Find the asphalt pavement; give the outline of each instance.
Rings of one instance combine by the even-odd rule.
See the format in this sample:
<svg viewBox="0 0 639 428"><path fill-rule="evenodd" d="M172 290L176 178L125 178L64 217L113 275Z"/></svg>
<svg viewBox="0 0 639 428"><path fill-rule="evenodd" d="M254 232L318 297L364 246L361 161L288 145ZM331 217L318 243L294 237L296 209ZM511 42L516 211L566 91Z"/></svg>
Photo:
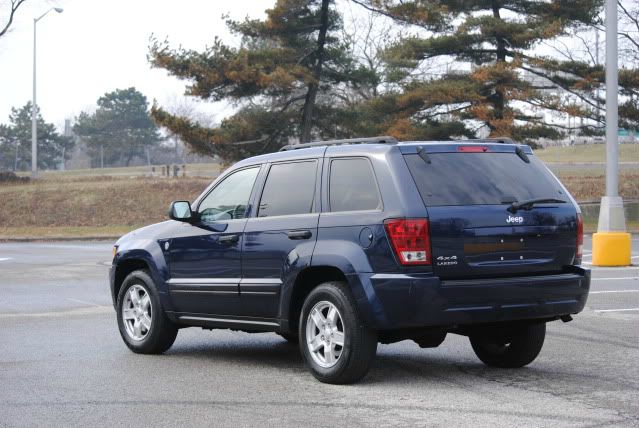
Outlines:
<svg viewBox="0 0 639 428"><path fill-rule="evenodd" d="M165 355L145 356L130 353L119 336L106 280L111 256L111 242L0 243L0 426L266 426L491 426L639 426L639 236L633 236L633 268L594 268L591 294L585 310L570 323L550 322L544 349L536 361L526 368L511 370L486 368L475 356L466 338L450 335L439 349L421 349L411 341L379 346L377 360L369 375L357 385L335 386L318 383L305 369L298 349L274 334L251 334L221 330L211 332L194 328L181 330L173 347ZM585 262L590 262L590 237L586 237Z"/></svg>

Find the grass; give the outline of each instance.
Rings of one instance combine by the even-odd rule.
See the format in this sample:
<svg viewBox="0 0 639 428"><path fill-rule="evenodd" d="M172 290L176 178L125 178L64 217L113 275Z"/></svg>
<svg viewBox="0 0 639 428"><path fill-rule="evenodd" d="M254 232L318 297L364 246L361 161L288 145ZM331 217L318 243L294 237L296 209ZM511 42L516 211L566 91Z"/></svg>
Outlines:
<svg viewBox="0 0 639 428"><path fill-rule="evenodd" d="M210 182L211 178L186 178L168 179L140 177L127 178L107 176L108 177L67 177L59 180L45 179L25 184L8 184L0 185L0 199L3 203L0 212L0 239L10 239L32 237L105 236L111 237L120 235L141 225L162 221L166 219L166 211L171 201L179 199L194 200Z"/></svg>
<svg viewBox="0 0 639 428"><path fill-rule="evenodd" d="M579 173L575 174L571 172L559 172L557 175L561 181L566 187L577 201L584 202L600 201L601 196L605 194L605 175L586 175ZM619 191L621 196L625 199L630 199L635 200L639 199L639 170L632 172L624 172L620 174L619 181Z"/></svg>
<svg viewBox="0 0 639 428"><path fill-rule="evenodd" d="M42 227L28 226L30 227L0 227L0 241L7 240L45 240L76 239L112 239L115 237L121 236L143 225L102 226L86 226L66 227L62 226Z"/></svg>
<svg viewBox="0 0 639 428"><path fill-rule="evenodd" d="M566 163L589 162L605 162L605 144L590 144L588 145L578 145L567 147L550 147L543 149L536 149L533 153L545 162L562 162ZM622 162L639 162L639 144L619 144L619 160Z"/></svg>

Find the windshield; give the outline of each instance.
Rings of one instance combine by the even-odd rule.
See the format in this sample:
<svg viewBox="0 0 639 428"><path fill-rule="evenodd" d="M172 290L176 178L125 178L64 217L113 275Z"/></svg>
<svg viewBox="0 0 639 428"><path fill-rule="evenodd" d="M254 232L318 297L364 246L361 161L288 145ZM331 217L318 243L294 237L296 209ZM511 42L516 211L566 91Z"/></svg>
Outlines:
<svg viewBox="0 0 639 428"><path fill-rule="evenodd" d="M535 156L529 156L530 163L525 163L516 153L455 153L429 153L430 163L425 162L418 154L405 155L406 162L415 181L424 203L429 206L462 205L494 205L541 198L555 198L562 199L563 193L560 185Z"/></svg>

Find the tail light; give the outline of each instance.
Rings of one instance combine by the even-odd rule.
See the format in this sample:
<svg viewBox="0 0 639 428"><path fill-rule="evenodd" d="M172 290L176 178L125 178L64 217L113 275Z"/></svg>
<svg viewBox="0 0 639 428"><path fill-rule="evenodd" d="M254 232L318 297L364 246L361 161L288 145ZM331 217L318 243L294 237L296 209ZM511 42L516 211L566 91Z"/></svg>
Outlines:
<svg viewBox="0 0 639 428"><path fill-rule="evenodd" d="M431 258L429 224L428 219L389 219L384 222L385 228L392 247L398 259L402 265L431 265Z"/></svg>
<svg viewBox="0 0 639 428"><path fill-rule="evenodd" d="M583 250L583 237L584 239L583 232L583 226L584 228L583 222L583 218L582 216L579 212L577 215L577 229L576 248L577 246L576 253L576 258L580 259L582 258Z"/></svg>

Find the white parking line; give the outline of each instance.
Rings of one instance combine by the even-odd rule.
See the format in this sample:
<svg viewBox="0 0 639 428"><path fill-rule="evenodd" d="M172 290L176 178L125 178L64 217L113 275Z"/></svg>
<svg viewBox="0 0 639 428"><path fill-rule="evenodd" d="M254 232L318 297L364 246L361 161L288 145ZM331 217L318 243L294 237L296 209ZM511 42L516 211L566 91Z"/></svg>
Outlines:
<svg viewBox="0 0 639 428"><path fill-rule="evenodd" d="M599 278L591 278L591 281L600 280L635 280L639 279L639 277L607 277L601 278L597 277Z"/></svg>
<svg viewBox="0 0 639 428"><path fill-rule="evenodd" d="M617 293L639 293L639 289L637 290L610 290L594 291L590 291L589 294L598 294Z"/></svg>
<svg viewBox="0 0 639 428"><path fill-rule="evenodd" d="M633 270L639 270L639 266L627 266L607 267L593 266L592 263L588 262L583 262L582 265L590 269L597 271L597 270L606 271L611 271L618 270L622 271Z"/></svg>
<svg viewBox="0 0 639 428"><path fill-rule="evenodd" d="M66 300L72 301L78 303L85 304L97 307L101 307L104 305L99 305L94 303L78 299L70 298L66 298Z"/></svg>
<svg viewBox="0 0 639 428"><path fill-rule="evenodd" d="M0 262L3 261L13 260L11 259L13 258L0 258Z"/></svg>
<svg viewBox="0 0 639 428"><path fill-rule="evenodd" d="M639 308L625 308L621 309L611 309L599 310L595 310L593 311L599 313L616 312L622 312L639 311Z"/></svg>

